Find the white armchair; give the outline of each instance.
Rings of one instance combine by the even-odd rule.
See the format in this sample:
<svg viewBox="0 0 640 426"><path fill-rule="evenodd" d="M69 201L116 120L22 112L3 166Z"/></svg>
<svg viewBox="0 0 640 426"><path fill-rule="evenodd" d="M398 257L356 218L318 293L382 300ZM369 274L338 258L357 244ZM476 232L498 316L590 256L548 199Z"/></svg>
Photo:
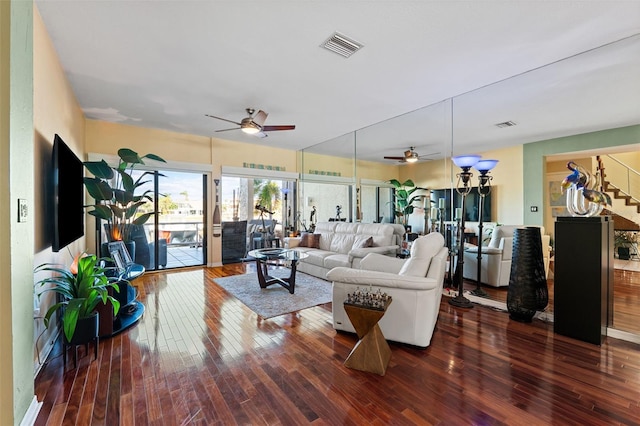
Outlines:
<svg viewBox="0 0 640 426"><path fill-rule="evenodd" d="M442 234L432 233L415 239L411 249L411 258L404 260L373 253L366 256L362 261L359 269L341 267L333 268L326 277L333 282L333 325L336 330L355 331L344 309L343 305L348 293L353 293L357 287L366 287L371 286L378 288L392 297L392 302L379 324L386 339L422 347L429 346L438 316L448 253Z"/></svg>
<svg viewBox="0 0 640 426"><path fill-rule="evenodd" d="M512 256L513 236L515 229L524 227L521 225L499 225L494 228L489 245L482 247L481 256L481 282L488 285L496 287L508 286L509 284ZM478 246L470 246L465 249L464 254L463 276L467 279L477 281L477 264ZM540 227L542 240L543 258L545 269L545 276L547 275L551 250L550 243L550 236L544 234L544 227Z"/></svg>

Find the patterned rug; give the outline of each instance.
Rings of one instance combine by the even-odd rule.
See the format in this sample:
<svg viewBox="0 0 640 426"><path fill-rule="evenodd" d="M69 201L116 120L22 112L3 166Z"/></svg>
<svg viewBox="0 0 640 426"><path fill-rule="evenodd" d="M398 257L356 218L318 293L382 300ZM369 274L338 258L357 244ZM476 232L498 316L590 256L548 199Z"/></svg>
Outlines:
<svg viewBox="0 0 640 426"><path fill-rule="evenodd" d="M262 318L269 318L304 309L332 301L332 283L300 272L296 274L295 294L291 294L282 286L275 284L261 290L256 272L246 274L214 279L215 283L237 298ZM288 277L290 272L288 269L269 270L270 275L277 277Z"/></svg>

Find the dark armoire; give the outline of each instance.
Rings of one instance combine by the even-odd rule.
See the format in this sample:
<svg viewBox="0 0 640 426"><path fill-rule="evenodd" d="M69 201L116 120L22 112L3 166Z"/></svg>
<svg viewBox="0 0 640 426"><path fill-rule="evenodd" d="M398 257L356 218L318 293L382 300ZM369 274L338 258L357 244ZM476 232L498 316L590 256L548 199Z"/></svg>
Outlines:
<svg viewBox="0 0 640 426"><path fill-rule="evenodd" d="M606 334L607 327L611 326L613 298L613 270L614 266L613 253L613 222L611 216L598 216L594 217L558 217L555 226L554 295L554 332L597 345L601 344Z"/></svg>

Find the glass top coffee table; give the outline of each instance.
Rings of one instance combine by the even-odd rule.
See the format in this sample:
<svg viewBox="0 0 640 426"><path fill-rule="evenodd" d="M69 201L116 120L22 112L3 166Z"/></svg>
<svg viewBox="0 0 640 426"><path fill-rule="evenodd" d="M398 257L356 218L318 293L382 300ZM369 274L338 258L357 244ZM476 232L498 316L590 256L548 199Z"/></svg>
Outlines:
<svg viewBox="0 0 640 426"><path fill-rule="evenodd" d="M266 248L249 251L248 255L256 260L256 266L259 284L262 289L274 284L279 284L290 292L290 294L294 294L295 288L295 279L297 264L299 260L308 257L307 254L295 250L282 248ZM282 265L282 262L290 263L291 272L288 278L273 277L268 274L268 265Z"/></svg>

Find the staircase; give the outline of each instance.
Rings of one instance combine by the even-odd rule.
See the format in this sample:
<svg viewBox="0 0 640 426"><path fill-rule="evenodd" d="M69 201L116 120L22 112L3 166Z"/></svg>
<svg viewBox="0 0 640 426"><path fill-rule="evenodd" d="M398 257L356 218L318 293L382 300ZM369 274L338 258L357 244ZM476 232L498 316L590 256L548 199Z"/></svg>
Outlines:
<svg viewBox="0 0 640 426"><path fill-rule="evenodd" d="M608 193L612 199L612 208L603 210L602 214L611 215L614 221L614 228L617 230L640 230L640 193L640 174L620 161L610 155L606 155L608 167L606 174L602 156L597 156L598 167L601 172L602 180L602 190Z"/></svg>

